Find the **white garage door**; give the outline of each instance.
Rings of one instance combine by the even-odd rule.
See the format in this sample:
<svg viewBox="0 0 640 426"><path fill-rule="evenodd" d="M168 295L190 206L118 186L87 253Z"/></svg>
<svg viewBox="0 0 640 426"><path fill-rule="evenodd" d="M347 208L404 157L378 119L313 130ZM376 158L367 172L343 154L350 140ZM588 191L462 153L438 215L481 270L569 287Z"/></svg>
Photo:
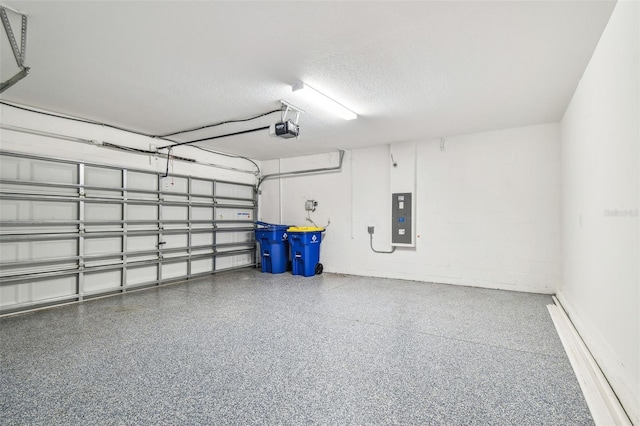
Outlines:
<svg viewBox="0 0 640 426"><path fill-rule="evenodd" d="M257 207L253 185L184 176L163 177L155 173L101 165L87 164L12 153L1 153L0 165L0 313L14 312L39 306L66 302L214 273L219 271L255 265L255 246L253 224Z"/></svg>

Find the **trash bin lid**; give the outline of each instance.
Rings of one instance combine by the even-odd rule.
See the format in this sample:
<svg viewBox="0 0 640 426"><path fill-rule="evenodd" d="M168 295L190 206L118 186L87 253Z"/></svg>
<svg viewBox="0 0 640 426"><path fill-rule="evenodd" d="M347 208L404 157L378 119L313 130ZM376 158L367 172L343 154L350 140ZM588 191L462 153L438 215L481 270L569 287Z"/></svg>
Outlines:
<svg viewBox="0 0 640 426"><path fill-rule="evenodd" d="M288 228L287 232L324 232L326 228L314 227L293 227L293 226Z"/></svg>
<svg viewBox="0 0 640 426"><path fill-rule="evenodd" d="M255 223L257 227L256 229L259 230L283 230L289 228L289 225L273 224L257 221Z"/></svg>

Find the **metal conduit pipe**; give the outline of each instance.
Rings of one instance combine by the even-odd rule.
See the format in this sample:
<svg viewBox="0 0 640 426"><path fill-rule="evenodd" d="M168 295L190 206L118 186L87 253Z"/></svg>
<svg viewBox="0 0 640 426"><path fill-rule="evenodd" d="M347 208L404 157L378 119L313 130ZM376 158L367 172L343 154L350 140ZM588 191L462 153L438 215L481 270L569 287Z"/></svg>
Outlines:
<svg viewBox="0 0 640 426"><path fill-rule="evenodd" d="M296 175L314 173L333 171L340 171L342 167L345 151L340 149L339 154L339 165L334 167L311 169L295 171L287 172L282 172L265 175L260 178L257 185L256 190L260 190L259 189L263 181L269 179L278 177Z"/></svg>

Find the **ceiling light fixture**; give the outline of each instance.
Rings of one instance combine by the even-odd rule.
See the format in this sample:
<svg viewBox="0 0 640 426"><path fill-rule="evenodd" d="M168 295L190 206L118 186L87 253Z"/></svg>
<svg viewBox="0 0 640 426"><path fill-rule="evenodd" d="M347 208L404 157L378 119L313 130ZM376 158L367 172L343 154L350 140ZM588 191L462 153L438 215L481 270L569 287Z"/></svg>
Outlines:
<svg viewBox="0 0 640 426"><path fill-rule="evenodd" d="M345 120L351 120L355 119L359 116L352 111L305 83L301 82L292 86L292 91L295 92L302 93L305 97Z"/></svg>

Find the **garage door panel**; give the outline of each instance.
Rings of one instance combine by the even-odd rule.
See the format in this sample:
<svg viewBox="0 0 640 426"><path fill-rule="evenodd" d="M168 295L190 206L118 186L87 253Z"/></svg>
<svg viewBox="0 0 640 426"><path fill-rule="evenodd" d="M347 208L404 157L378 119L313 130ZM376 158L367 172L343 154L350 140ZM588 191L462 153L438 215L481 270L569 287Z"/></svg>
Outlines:
<svg viewBox="0 0 640 426"><path fill-rule="evenodd" d="M193 246L213 245L213 233L195 233L192 235L191 244Z"/></svg>
<svg viewBox="0 0 640 426"><path fill-rule="evenodd" d="M221 220L235 220L242 221L253 220L253 210L249 208L221 208L216 210L216 219ZM225 224L228 226L238 226L231 224Z"/></svg>
<svg viewBox="0 0 640 426"><path fill-rule="evenodd" d="M19 295L19 289L18 284L0 284L0 306L4 307L13 305L21 302Z"/></svg>
<svg viewBox="0 0 640 426"><path fill-rule="evenodd" d="M66 184L78 184L78 166L75 164L70 164L32 160L31 165L30 181L37 182L42 182Z"/></svg>
<svg viewBox="0 0 640 426"><path fill-rule="evenodd" d="M2 156L0 159L0 178L10 180L17 180L21 179L20 172L21 168L28 167L26 164L28 160L19 158Z"/></svg>
<svg viewBox="0 0 640 426"><path fill-rule="evenodd" d="M5 183L0 186L5 191L6 191L28 195L37 196L46 196L48 197L53 196L76 197L78 196L78 187L75 185L67 187L68 186L61 186L49 185L47 183L36 185L13 184Z"/></svg>
<svg viewBox="0 0 640 426"><path fill-rule="evenodd" d="M85 208L85 220L90 221L113 221L122 220L122 205L118 204L96 203L86 203Z"/></svg>
<svg viewBox="0 0 640 426"><path fill-rule="evenodd" d="M25 243L0 241L0 255L3 262L13 262L28 259L28 251L24 252L27 247Z"/></svg>
<svg viewBox="0 0 640 426"><path fill-rule="evenodd" d="M192 219L195 220L213 220L214 211L213 207L209 208L210 207L193 207L192 210Z"/></svg>
<svg viewBox="0 0 640 426"><path fill-rule="evenodd" d="M216 196L223 197L232 197L245 198L249 199L253 198L253 192L254 190L252 186L236 185L231 183L221 182L216 182L215 190Z"/></svg>
<svg viewBox="0 0 640 426"><path fill-rule="evenodd" d="M90 259L85 261L84 266L86 268L90 268L110 266L118 266L123 264L121 258L115 257L111 258L92 260Z"/></svg>
<svg viewBox="0 0 640 426"><path fill-rule="evenodd" d="M113 188L122 188L122 171L119 169L113 169L90 166L85 166L85 185L98 187Z"/></svg>
<svg viewBox="0 0 640 426"><path fill-rule="evenodd" d="M40 301L77 294L77 276L73 275L51 279L44 279L35 281L32 283L33 301Z"/></svg>
<svg viewBox="0 0 640 426"><path fill-rule="evenodd" d="M157 281L157 265L151 265L147 266L127 268L127 272L126 285L139 285L151 283Z"/></svg>
<svg viewBox="0 0 640 426"><path fill-rule="evenodd" d="M192 196L191 200L194 205L211 206L213 207L214 203L214 198L212 197L198 196Z"/></svg>
<svg viewBox="0 0 640 426"><path fill-rule="evenodd" d="M0 250L2 263L17 262L39 261L43 260L77 256L77 240L60 240L58 241L44 241L34 242L30 241L16 242L8 242L4 241L0 242ZM27 264L24 266L28 269L31 266Z"/></svg>
<svg viewBox="0 0 640 426"><path fill-rule="evenodd" d="M70 239L68 240L40 241L26 243L30 246L30 252L32 253L29 260L37 260L53 258L69 257L78 255L78 241L75 239Z"/></svg>
<svg viewBox="0 0 640 426"><path fill-rule="evenodd" d="M0 307L5 307L13 305L31 302L33 299L32 295L33 293L32 283L28 282L21 282L17 283L8 283L0 284Z"/></svg>
<svg viewBox="0 0 640 426"><path fill-rule="evenodd" d="M105 255L119 253L122 251L122 237L114 237L112 238L88 238L85 240L85 244L84 248L86 256L97 255Z"/></svg>
<svg viewBox="0 0 640 426"><path fill-rule="evenodd" d="M254 232L222 232L217 235L217 243L238 243L249 242L254 239Z"/></svg>
<svg viewBox="0 0 640 426"><path fill-rule="evenodd" d="M223 256L216 259L216 269L226 269L231 268L248 265L252 264L252 256L249 254L242 254L236 255Z"/></svg>
<svg viewBox="0 0 640 426"><path fill-rule="evenodd" d="M40 201L26 201L29 205L29 218L21 218L24 220L32 219L34 220L53 221L78 220L78 202L72 202ZM21 208L21 214L26 213Z"/></svg>
<svg viewBox="0 0 640 426"><path fill-rule="evenodd" d="M127 196L128 200L133 201L137 201L154 202L158 201L158 194L154 193L138 192L134 190L130 190L127 192Z"/></svg>
<svg viewBox="0 0 640 426"><path fill-rule="evenodd" d="M158 207L151 205L143 205L129 204L127 207L127 214L128 220L158 220Z"/></svg>
<svg viewBox="0 0 640 426"><path fill-rule="evenodd" d="M163 235L163 241L166 243L163 245L163 249L168 249L177 248L188 247L188 234L172 234L168 235Z"/></svg>
<svg viewBox="0 0 640 426"><path fill-rule="evenodd" d="M179 262L166 263L162 265L162 275L163 279L168 279L187 278L187 261L183 261Z"/></svg>
<svg viewBox="0 0 640 426"><path fill-rule="evenodd" d="M87 199L97 198L104 199L109 199L120 200L123 198L123 194L121 190L106 190L90 189L86 189L86 195Z"/></svg>
<svg viewBox="0 0 640 426"><path fill-rule="evenodd" d="M189 274L205 274L255 261L254 254L217 257L213 243L228 244L225 250L237 250L253 239L253 232L232 232L228 228L248 226L246 220L254 220L253 188L242 184L222 183L210 179L172 175L161 179L157 173L27 156L15 153L2 153L0 157L0 177L17 182L3 185L0 189L6 196L0 204L0 220L14 223L0 229L3 238L0 242L0 269L5 281L0 286L0 307L14 306L0 311L27 309L41 303L53 303L122 290L130 286L146 286L169 280L186 279ZM213 224L219 218L232 223ZM223 203L241 207L217 207ZM16 236L17 241L10 240L9 234Z"/></svg>
<svg viewBox="0 0 640 426"><path fill-rule="evenodd" d="M41 221L69 221L78 219L78 203L74 201L52 201L30 200L13 200L7 199L0 202L0 213L3 221L28 221L32 220Z"/></svg>
<svg viewBox="0 0 640 426"><path fill-rule="evenodd" d="M213 181L208 181L196 179L192 179L192 188L191 193L194 195L213 195Z"/></svg>
<svg viewBox="0 0 640 426"><path fill-rule="evenodd" d="M136 252L145 251L156 250L158 246L158 237L154 235L144 236L127 237L127 248L129 252Z"/></svg>
<svg viewBox="0 0 640 426"><path fill-rule="evenodd" d="M234 260L232 256L223 256L225 257L220 257L216 258L216 269L221 270L231 268L235 266Z"/></svg>
<svg viewBox="0 0 640 426"><path fill-rule="evenodd" d="M196 256L204 254L211 254L213 253L213 249L211 246L210 248L194 249L190 253L194 256Z"/></svg>
<svg viewBox="0 0 640 426"><path fill-rule="evenodd" d="M24 208L29 204L23 201L9 200L3 200L0 204L0 220L5 221L17 221L25 219L25 213L23 213Z"/></svg>
<svg viewBox="0 0 640 426"><path fill-rule="evenodd" d="M127 219L129 222L128 229L132 231L141 230L150 230L158 228L158 222L153 222L158 220L158 207L153 205L145 205L127 204ZM130 221L149 221L149 223L133 223Z"/></svg>
<svg viewBox="0 0 640 426"><path fill-rule="evenodd" d="M127 171L127 189L147 191L158 191L158 179L157 175L153 174L136 172L132 171Z"/></svg>
<svg viewBox="0 0 640 426"><path fill-rule="evenodd" d="M199 259L192 261L191 268L191 274L199 274L204 273L213 272L213 264L214 266L213 258L207 258L205 259Z"/></svg>
<svg viewBox="0 0 640 426"><path fill-rule="evenodd" d="M181 206L162 206L162 216L163 220L188 220L188 208Z"/></svg>
<svg viewBox="0 0 640 426"><path fill-rule="evenodd" d="M147 262L152 262L158 260L158 255L156 254L141 254L129 253L128 256L128 264L141 264Z"/></svg>
<svg viewBox="0 0 640 426"><path fill-rule="evenodd" d="M109 271L94 273L86 273L84 276L84 290L87 292L93 292L118 289L122 284L122 270L115 270L113 271Z"/></svg>
<svg viewBox="0 0 640 426"><path fill-rule="evenodd" d="M175 251L167 252L163 253L163 258L166 259L174 258L183 257L187 256L189 254L188 250L183 250L185 251L179 250L181 251Z"/></svg>
<svg viewBox="0 0 640 426"><path fill-rule="evenodd" d="M122 171L118 169L103 168L91 166L87 166L85 169L85 185L89 186L85 190L86 198L122 198ZM110 188L110 190L95 189L90 187Z"/></svg>
<svg viewBox="0 0 640 426"><path fill-rule="evenodd" d="M167 193L178 194L184 194L188 193L188 179L181 177L177 177L169 175L168 177L164 177L161 179L162 191Z"/></svg>

